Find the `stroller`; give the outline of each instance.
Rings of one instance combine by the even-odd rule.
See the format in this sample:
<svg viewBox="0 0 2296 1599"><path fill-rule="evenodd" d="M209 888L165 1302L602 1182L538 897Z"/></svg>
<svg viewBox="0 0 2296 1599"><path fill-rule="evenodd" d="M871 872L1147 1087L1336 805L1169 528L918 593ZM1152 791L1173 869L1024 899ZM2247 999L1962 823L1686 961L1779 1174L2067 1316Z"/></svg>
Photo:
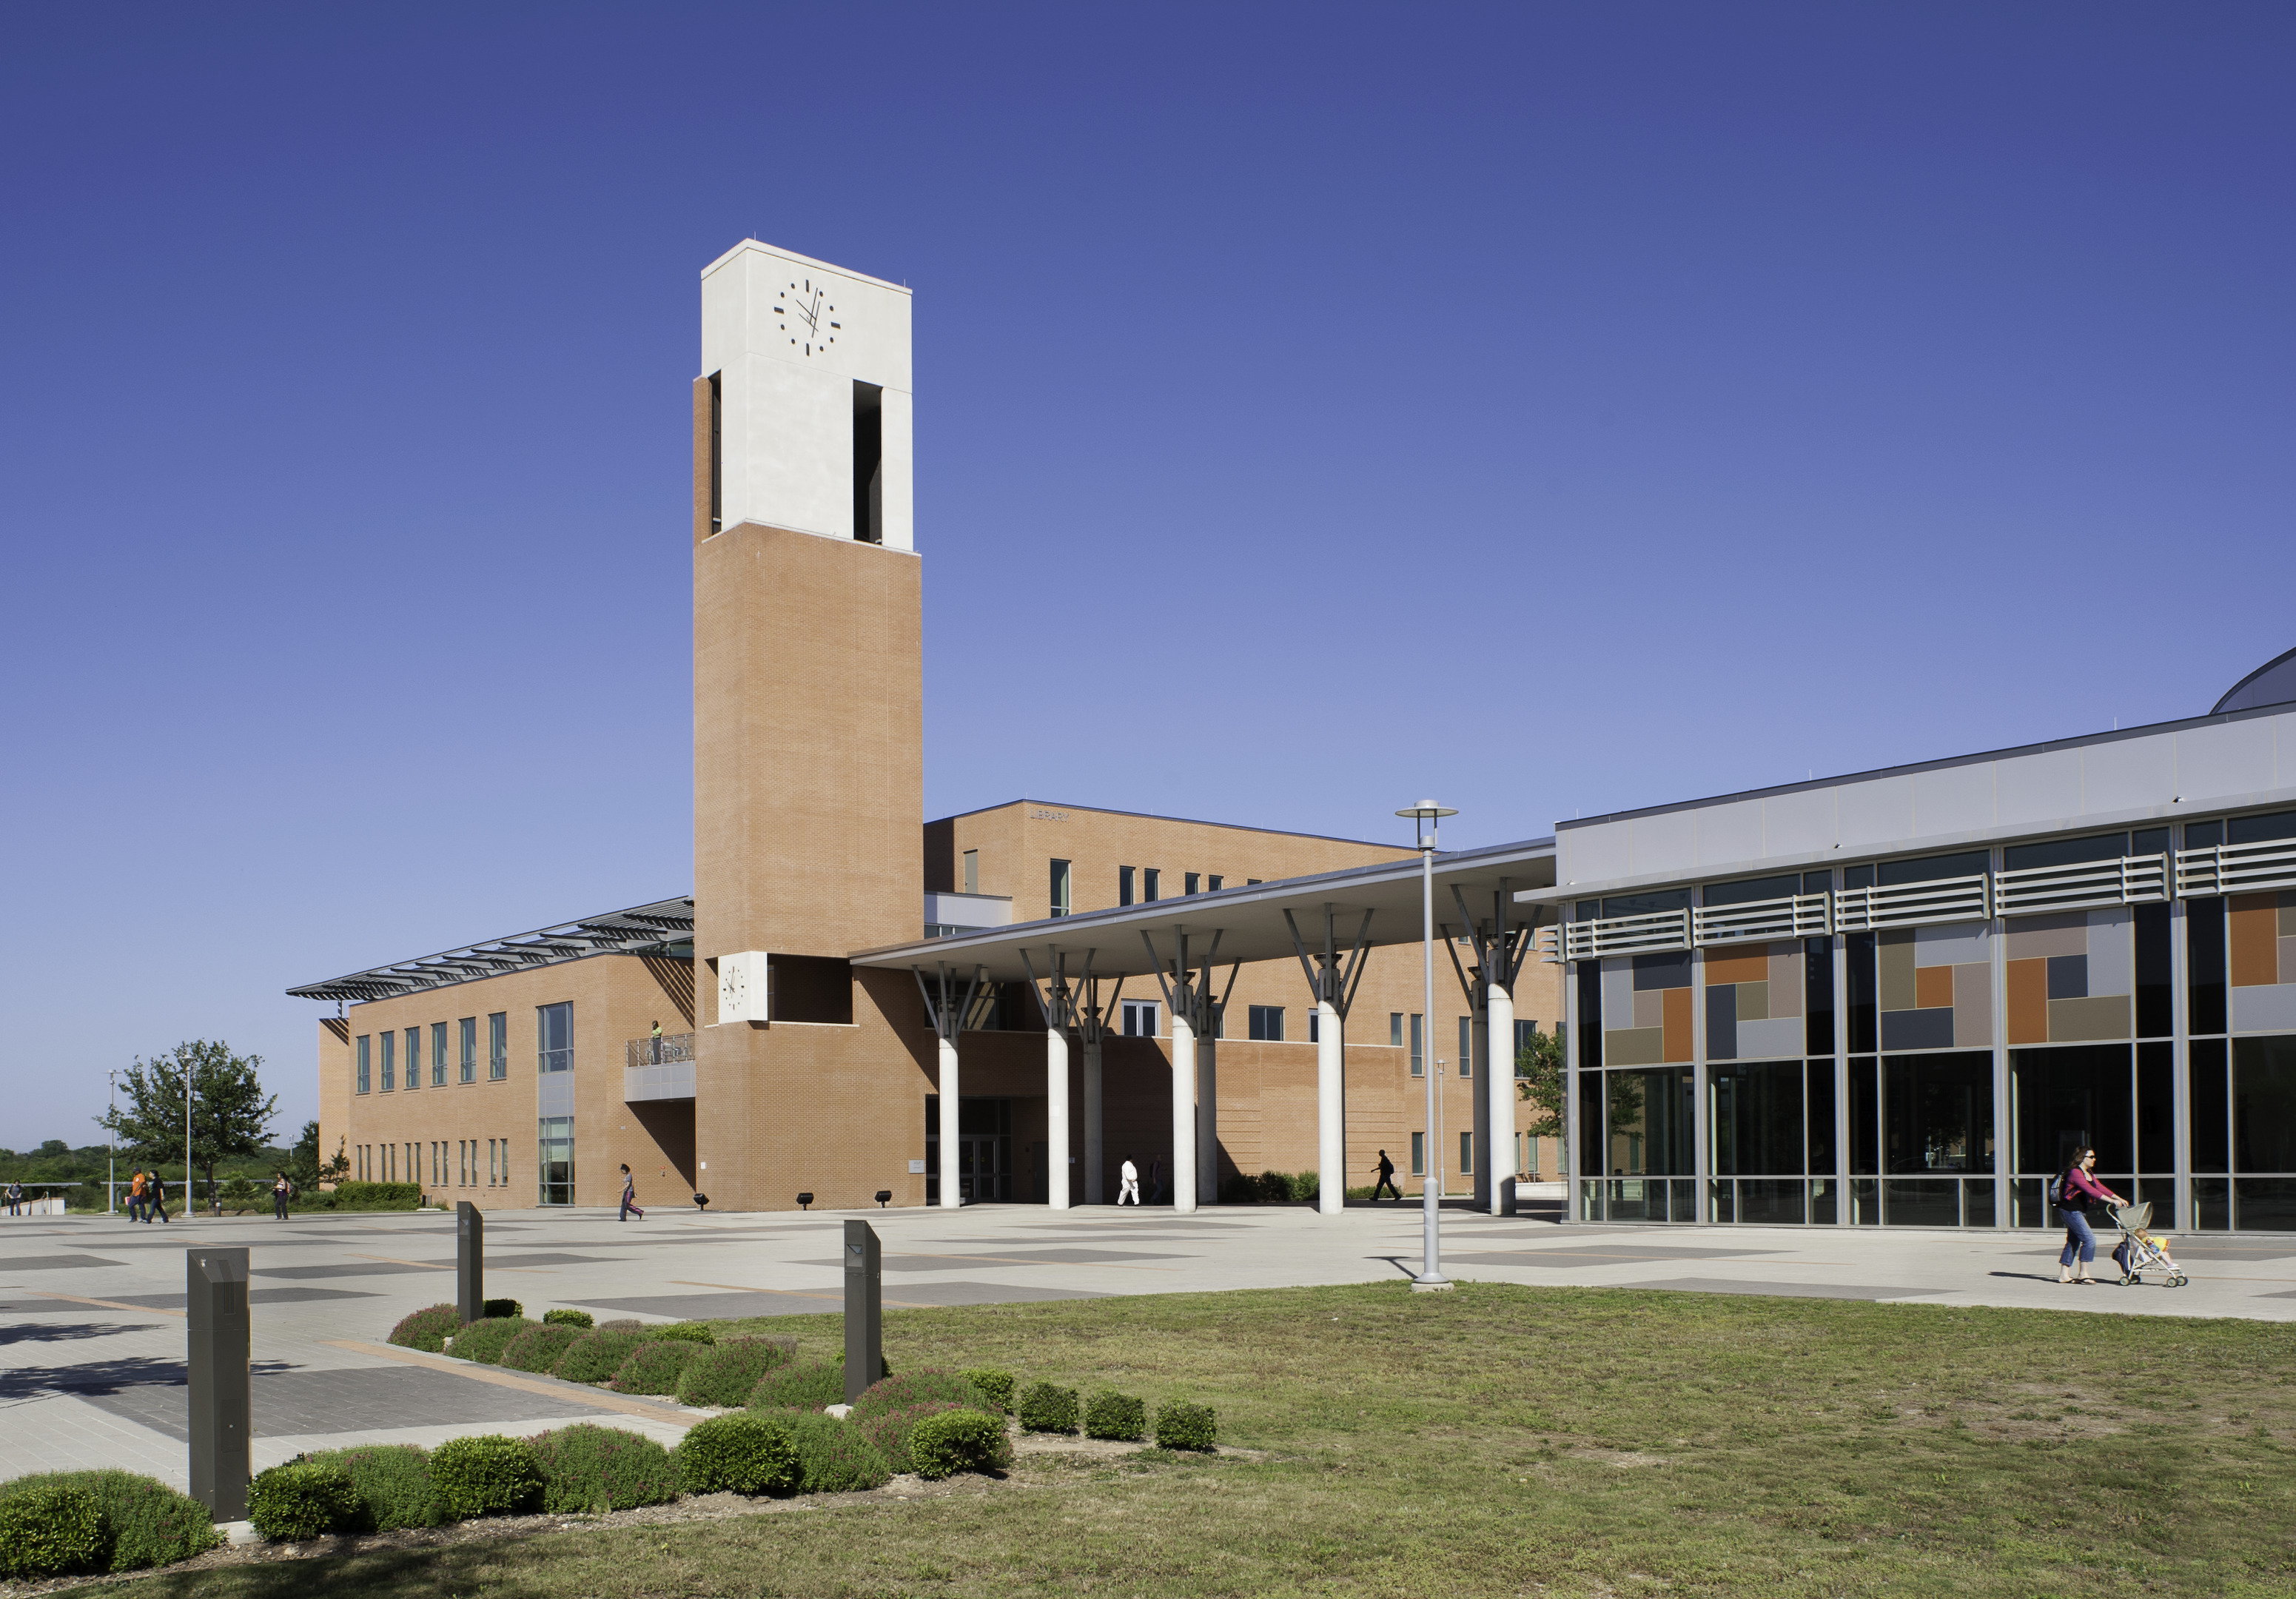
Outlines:
<svg viewBox="0 0 2296 1599"><path fill-rule="evenodd" d="M2190 1280L2168 1253L2169 1239L2148 1232L2152 1207L2149 1201L2108 1208L2121 1236L2111 1257L2121 1269L2120 1285L2140 1284L2143 1272L2152 1270L2164 1274L2166 1286L2183 1287Z"/></svg>

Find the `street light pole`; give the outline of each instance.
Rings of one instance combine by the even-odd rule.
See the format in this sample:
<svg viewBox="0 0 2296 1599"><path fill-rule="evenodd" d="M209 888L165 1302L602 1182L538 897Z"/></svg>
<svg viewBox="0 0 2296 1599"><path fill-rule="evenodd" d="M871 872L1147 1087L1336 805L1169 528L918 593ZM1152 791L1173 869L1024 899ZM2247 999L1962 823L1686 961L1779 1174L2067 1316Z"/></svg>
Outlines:
<svg viewBox="0 0 2296 1599"><path fill-rule="evenodd" d="M1454 1285L1439 1273L1439 1177L1440 1157L1436 1131L1438 1072L1433 1059L1434 1021L1434 971L1432 956L1432 862L1436 851L1439 818L1458 813L1424 799L1414 807L1398 810L1395 815L1414 818L1415 842L1423 860L1423 1004L1421 1053L1426 1095L1423 1196L1423 1270L1411 1283L1414 1292L1443 1291Z"/></svg>
<svg viewBox="0 0 2296 1599"><path fill-rule="evenodd" d="M107 1166L107 1215L116 1214L116 1088L117 1068L108 1069Z"/></svg>

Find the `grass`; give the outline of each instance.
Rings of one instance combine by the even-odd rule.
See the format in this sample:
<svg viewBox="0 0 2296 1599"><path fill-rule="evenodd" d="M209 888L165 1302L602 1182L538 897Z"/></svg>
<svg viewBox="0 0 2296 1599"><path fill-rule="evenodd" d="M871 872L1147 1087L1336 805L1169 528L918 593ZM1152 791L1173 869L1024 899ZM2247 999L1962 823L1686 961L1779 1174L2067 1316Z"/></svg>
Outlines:
<svg viewBox="0 0 2296 1599"><path fill-rule="evenodd" d="M1430 1297L1381 1284L887 1313L887 1354L897 1370L1000 1364L1023 1378L1211 1403L1225 1442L1267 1453L1256 1459L1022 1457L1011 1480L931 1498L673 1527L635 1527L153 1578L105 1592L242 1599L480 1594L542 1599L594 1595L2265 1595L2296 1589L2296 1326L2229 1320L2107 1321L2081 1314L1473 1284ZM797 1334L808 1355L837 1347L837 1317L727 1323L721 1331Z"/></svg>

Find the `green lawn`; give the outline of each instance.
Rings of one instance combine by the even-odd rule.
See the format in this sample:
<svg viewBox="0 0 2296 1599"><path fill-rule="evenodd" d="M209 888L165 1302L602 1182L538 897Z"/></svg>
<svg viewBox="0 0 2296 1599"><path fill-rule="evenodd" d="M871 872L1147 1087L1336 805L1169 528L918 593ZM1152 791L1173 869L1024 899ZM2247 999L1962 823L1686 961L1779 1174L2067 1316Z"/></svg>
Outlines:
<svg viewBox="0 0 2296 1599"><path fill-rule="evenodd" d="M668 1528L594 1531L148 1580L111 1592L237 1596L775 1595L1511 1595L1526 1594L2285 1595L2296 1591L2296 1326L1708 1295L1481 1286L1418 1297L1397 1284L888 1313L887 1355L897 1369L1001 1363L1033 1377L1214 1404L1226 1441L1268 1452L1266 1460L1022 1463L1012 1482L919 1500ZM839 1321L830 1316L742 1324L834 1348Z"/></svg>

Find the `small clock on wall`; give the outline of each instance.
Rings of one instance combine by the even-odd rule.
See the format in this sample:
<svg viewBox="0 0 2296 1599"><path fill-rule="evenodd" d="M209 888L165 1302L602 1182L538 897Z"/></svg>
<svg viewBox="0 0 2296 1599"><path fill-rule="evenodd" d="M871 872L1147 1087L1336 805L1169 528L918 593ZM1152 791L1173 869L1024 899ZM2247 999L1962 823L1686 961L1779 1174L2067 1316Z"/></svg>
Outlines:
<svg viewBox="0 0 2296 1599"><path fill-rule="evenodd" d="M824 290L808 280L791 283L785 290L777 293L775 308L781 328L793 347L800 347L806 357L824 351L836 341L837 333L841 330L834 304L826 301Z"/></svg>

